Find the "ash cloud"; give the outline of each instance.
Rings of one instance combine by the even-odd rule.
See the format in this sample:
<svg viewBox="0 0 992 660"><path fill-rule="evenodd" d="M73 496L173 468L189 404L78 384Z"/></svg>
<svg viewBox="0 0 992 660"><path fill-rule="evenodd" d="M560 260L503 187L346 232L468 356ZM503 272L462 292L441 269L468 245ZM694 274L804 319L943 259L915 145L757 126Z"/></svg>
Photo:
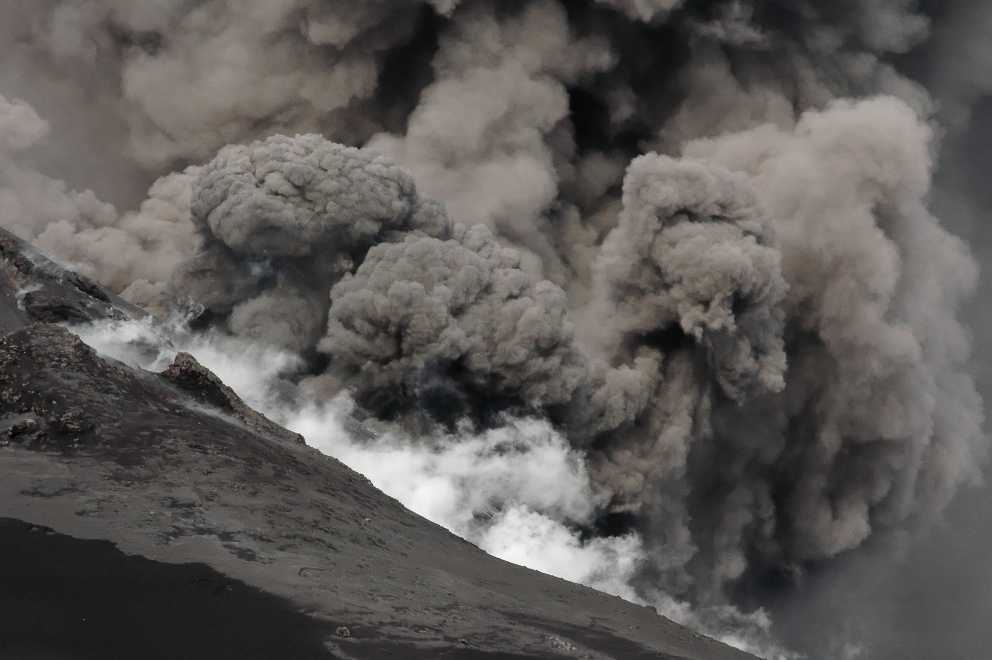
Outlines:
<svg viewBox="0 0 992 660"><path fill-rule="evenodd" d="M449 241L428 237L408 237L401 242L381 244L371 249L356 273L335 285L331 292L332 306L326 335L319 346L339 365L355 370L359 389L408 391L416 398L418 374L427 369L437 369L443 377L452 377L479 396L512 397L519 402L539 409L569 403L584 375L584 366L573 345L565 291L548 280L536 281L521 267L521 257L515 250L501 246L484 225L458 225Z"/></svg>
<svg viewBox="0 0 992 660"><path fill-rule="evenodd" d="M616 228L604 242L596 265L604 300L588 312L587 326L595 324L598 318L611 319L608 324L597 324L619 339L677 325L682 333L704 346L723 391L732 398L739 398L750 388L776 392L784 387L785 356L783 344L784 313L781 306L788 287L781 273L781 254L769 245L769 224L763 218L752 188L744 179L727 170L700 162L649 154L632 161L623 183L623 209Z"/></svg>
<svg viewBox="0 0 992 660"><path fill-rule="evenodd" d="M195 309L201 326L301 356L290 389L308 397L353 396L361 409L406 431L396 446L442 436L447 447L498 432L509 414L541 418L586 464L588 512L572 521L604 544L636 533L638 561L619 571L628 597L692 605L694 621L726 622L786 602L815 602L803 576L869 561L875 544L907 545L931 528L962 488L980 480L988 448L964 308L980 286L974 257L988 253L975 206L973 136L988 130L974 109L991 90L979 64L988 58L986 10L974 3L901 0L783 3L760 0L529 0L513 3L454 0L349 3L335 0L141 2L45 0L0 8L0 203L4 225L151 310ZM569 542L536 505L528 511L498 510L502 530L530 529L556 547Z"/></svg>
<svg viewBox="0 0 992 660"><path fill-rule="evenodd" d="M51 126L24 100L0 98L0 211L5 219L4 226L23 238L30 240L57 258L130 298L140 302L151 302L156 299L179 262L197 249L197 239L189 215L191 181L197 170L196 166L164 175L153 183L146 199L137 210L120 214L114 206L103 201L91 190L76 191L61 180L50 177L36 169L29 156L32 149L49 137Z"/></svg>
<svg viewBox="0 0 992 660"><path fill-rule="evenodd" d="M229 145L199 170L191 191L191 218L205 249L178 264L168 286L174 299L188 298L219 318L227 318L229 329L238 335L263 340L299 352L314 349L326 323L330 287L365 257L365 252L376 243L406 234L443 237L450 233L450 223L442 206L419 196L412 178L406 172L370 152L333 143L320 136L311 134L290 137L278 135L245 146Z"/></svg>
<svg viewBox="0 0 992 660"><path fill-rule="evenodd" d="M689 144L686 152L747 173L775 226L785 277L791 286L785 305L792 340L786 343L789 366L779 418L785 417L780 456L798 476L785 492L787 529L775 550L800 561L822 561L861 546L869 536L917 522L932 522L962 484L976 481L987 452L981 401L967 372L970 341L955 311L976 285L977 270L962 242L948 234L927 210L931 171L931 132L908 107L890 98L877 98L856 103L842 102L801 117L791 135L771 128ZM774 442L747 451L767 455ZM754 493L766 492L769 484L759 484ZM752 434L736 433L735 444Z"/></svg>
<svg viewBox="0 0 992 660"><path fill-rule="evenodd" d="M246 146L228 146L206 165L196 181L192 210L193 223L236 254L263 258L306 257L321 249L343 253L369 245L384 232L415 228L441 235L447 230L445 213L436 204L419 200L412 177L394 165L361 150L341 146L316 135L303 135L292 138L276 136Z"/></svg>

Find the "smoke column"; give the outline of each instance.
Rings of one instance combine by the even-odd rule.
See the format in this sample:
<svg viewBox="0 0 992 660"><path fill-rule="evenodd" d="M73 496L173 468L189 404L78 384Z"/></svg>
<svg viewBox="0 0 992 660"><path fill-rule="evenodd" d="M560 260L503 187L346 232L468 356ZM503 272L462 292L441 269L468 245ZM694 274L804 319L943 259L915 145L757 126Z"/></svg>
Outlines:
<svg viewBox="0 0 992 660"><path fill-rule="evenodd" d="M157 315L186 314L195 333L180 341L201 347L237 342L278 359L272 373L234 377L236 389L331 453L372 471L376 453L414 464L410 474L379 475L376 482L415 509L503 557L541 556L544 571L566 564L590 568L563 576L615 591L718 632L755 623L813 657L905 657L887 630L923 616L899 614L890 605L942 550L930 537L980 482L988 448L980 393L992 385L974 342L990 329L977 263L991 248L983 221L982 142L987 139L991 10L978 3L901 0L516 0L374 0L22 1L0 8L0 217L4 226ZM549 501L528 466L535 459L556 486ZM415 492L413 474L434 478L431 493Z"/></svg>

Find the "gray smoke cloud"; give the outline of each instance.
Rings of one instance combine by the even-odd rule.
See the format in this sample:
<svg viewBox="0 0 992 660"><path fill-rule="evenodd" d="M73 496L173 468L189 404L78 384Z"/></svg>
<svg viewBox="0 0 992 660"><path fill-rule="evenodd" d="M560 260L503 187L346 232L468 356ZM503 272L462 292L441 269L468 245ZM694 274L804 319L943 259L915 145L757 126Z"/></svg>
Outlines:
<svg viewBox="0 0 992 660"><path fill-rule="evenodd" d="M781 273L780 254L768 245L768 224L748 183L728 170L696 162L651 154L637 158L627 171L623 188L623 209L618 226L604 242L597 265L605 300L590 310L589 326L598 318L610 319L609 324L597 324L619 339L632 334L644 334L673 325L705 347L724 393L736 399L753 387L765 391L780 391L784 384L783 312L781 305L788 287Z"/></svg>
<svg viewBox="0 0 992 660"><path fill-rule="evenodd" d="M334 144L315 134L290 138L275 136L246 146L227 146L205 167L196 182L192 211L194 223L235 253L266 258L310 256L321 248L342 252L371 244L382 233L414 227L435 235L447 232L447 219L442 209L432 202L420 202L412 178L401 169L365 151Z"/></svg>
<svg viewBox="0 0 992 660"><path fill-rule="evenodd" d="M234 145L223 148L213 160L200 168L191 190L191 220L203 238L204 250L177 264L169 286L173 298L188 298L213 314L228 318L228 328L237 335L257 339L299 352L314 349L327 321L330 288L340 277L348 273L374 243L412 232L425 236L445 237L451 228L443 207L419 196L411 176L373 153L330 142L319 135L307 134L291 138L278 135L243 146Z"/></svg>
<svg viewBox="0 0 992 660"><path fill-rule="evenodd" d="M96 279L137 302L151 303L159 298L164 285L179 262L195 251L197 240L189 215L191 182L198 168L164 175L153 183L146 199L136 211L119 214L114 206L100 200L91 190L75 191L63 181L49 177L22 160L21 155L48 137L51 127L30 105L19 99L8 100L0 95L0 211L5 219L4 226L85 274Z"/></svg>
<svg viewBox="0 0 992 660"><path fill-rule="evenodd" d="M975 108L992 89L986 75L988 10L979 3L900 0L812 0L792 4L759 0L526 0L521 2L285 0L149 2L46 0L6 4L0 18L0 212L4 226L148 309L195 308L201 324L305 356L300 388L328 396L346 390L370 413L424 429L462 424L485 432L508 412L543 417L586 459L601 522L585 520L590 536L639 531L647 559L634 582L638 594L663 593L716 613L804 599L804 575L869 560L873 544L902 544L930 528L965 485L979 481L987 452L982 403L972 376L972 340L961 318L980 277L971 251L986 252L967 181L975 177L968 137L986 130ZM947 231L948 225L973 237L968 245Z"/></svg>
<svg viewBox="0 0 992 660"><path fill-rule="evenodd" d="M501 12L494 4L468 3L453 15L451 26L441 37L432 64L436 79L422 91L418 105L409 117L404 135L375 135L368 147L386 154L411 172L427 195L444 202L452 216L461 222L488 225L540 260L530 268L564 285L569 275L556 244L558 232L551 219L553 207L559 204L559 186L564 178L569 178L575 147L568 121L569 98L566 86L611 68L616 62L606 39L576 34L570 26L565 8L558 2L540 1L527 4L519 13Z"/></svg>
<svg viewBox="0 0 992 660"><path fill-rule="evenodd" d="M595 270L599 295L586 309L572 311L588 328L586 342L574 340L564 291L521 270L517 252L499 246L481 226L457 229L455 240L412 239L375 246L354 275L334 286L325 351L358 374L359 389L378 389L382 397L417 398L423 372L456 382L458 392L509 398L517 405L544 408L585 444L598 434L610 434L591 451L599 484L612 492L617 506L649 516L662 528L655 540L669 591L701 589L708 599L757 561L799 566L854 550L874 533L903 529L912 520L932 520L985 457L981 403L964 369L969 345L954 310L974 286L975 268L963 245L945 232L928 212L931 131L906 104L891 98L878 98L807 113L788 131L769 126L687 144L683 160L650 154L633 161L624 180L623 211L601 249ZM693 459L693 451L718 453L726 473ZM701 483L723 494L696 502Z"/></svg>
<svg viewBox="0 0 992 660"><path fill-rule="evenodd" d="M267 122L272 129L289 130L323 124L344 126L355 119L350 109L375 93L381 54L408 38L418 2L313 2L305 0L270 2L256 0L240 5L214 0L194 3L163 2L40 3L22 29L35 39L33 47L60 66L64 63L87 70L113 67L119 79L124 102L120 111L129 128L130 153L141 163L153 167L166 165L178 158L205 158L224 145L250 135L257 122ZM197 92L209 88L210 95Z"/></svg>
<svg viewBox="0 0 992 660"><path fill-rule="evenodd" d="M627 14L631 18L643 21L649 22L660 16L665 15L683 4L682 0L595 0L600 4L612 7Z"/></svg>
<svg viewBox="0 0 992 660"><path fill-rule="evenodd" d="M872 533L902 527L907 521L931 521L964 482L977 480L987 452L981 401L967 372L969 341L956 310L973 289L978 273L963 243L947 233L927 210L931 172L931 131L908 107L890 97L857 102L838 102L824 111L804 114L790 134L772 127L688 144L686 153L747 173L774 226L785 278L790 286L785 306L792 337L787 344L789 368L777 418L784 424L779 460L786 458L799 477L787 487L786 532L775 550L800 561L827 559L861 545ZM768 456L774 441L745 450ZM767 483L752 489L756 496L768 490ZM740 433L734 443L752 434Z"/></svg>
<svg viewBox="0 0 992 660"><path fill-rule="evenodd" d="M418 374L429 367L446 372L457 366L460 382L482 395L512 396L522 403L541 408L568 403L585 373L572 345L572 331L564 290L549 281L534 281L521 267L520 254L499 244L484 225L458 225L448 242L428 237L407 237L403 242L381 244L372 249L354 275L338 283L331 291L332 306L327 334L319 346L341 364L357 371L360 388L416 390Z"/></svg>
<svg viewBox="0 0 992 660"><path fill-rule="evenodd" d="M0 147L6 153L11 153L28 148L44 137L49 131L49 125L36 112L29 104L17 99L10 100L0 97Z"/></svg>

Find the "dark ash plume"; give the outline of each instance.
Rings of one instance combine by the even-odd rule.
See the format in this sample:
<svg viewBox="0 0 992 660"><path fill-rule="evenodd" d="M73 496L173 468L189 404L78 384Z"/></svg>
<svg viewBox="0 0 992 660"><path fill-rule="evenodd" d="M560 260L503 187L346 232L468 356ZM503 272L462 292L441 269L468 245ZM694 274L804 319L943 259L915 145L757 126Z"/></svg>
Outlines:
<svg viewBox="0 0 992 660"><path fill-rule="evenodd" d="M335 364L351 369L360 392L365 389L408 391L415 396L420 372L434 368L481 397L510 397L521 404L539 409L569 403L584 376L584 366L574 348L565 292L550 281L534 281L521 267L521 257L515 250L501 246L484 226L458 224L450 241L411 236L399 243L385 243L372 248L354 276L343 279L331 290L332 305L327 334L319 346L334 358Z"/></svg>
<svg viewBox="0 0 992 660"><path fill-rule="evenodd" d="M202 324L304 356L299 391L354 394L366 412L429 432L466 425L485 433L509 411L542 417L585 457L600 519L582 519L589 538L635 530L648 556L632 586L644 598L664 593L715 614L807 600L804 577L868 562L875 544L897 546L930 528L964 485L979 481L988 449L962 308L979 284L975 259L988 251L975 189L983 171L971 137L991 134L977 107L990 102L988 9L979 3L900 0L606 0L434 1L250 0L39 2L8 2L0 11L0 207L5 227L151 310L194 301ZM944 226L969 234L967 245Z"/></svg>

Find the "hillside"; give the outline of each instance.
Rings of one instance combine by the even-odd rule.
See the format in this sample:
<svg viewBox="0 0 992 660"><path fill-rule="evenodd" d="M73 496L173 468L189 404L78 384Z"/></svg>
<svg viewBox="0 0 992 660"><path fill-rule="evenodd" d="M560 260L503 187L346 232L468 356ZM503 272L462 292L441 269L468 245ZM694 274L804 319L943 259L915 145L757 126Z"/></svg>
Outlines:
<svg viewBox="0 0 992 660"><path fill-rule="evenodd" d="M367 479L246 407L228 387L184 353L162 374L140 371L100 356L58 323L141 314L86 279L62 270L0 229L0 474L0 657L35 658L496 658L680 658L696 660L730 660L751 658L623 600L498 560L410 511L372 486Z"/></svg>

